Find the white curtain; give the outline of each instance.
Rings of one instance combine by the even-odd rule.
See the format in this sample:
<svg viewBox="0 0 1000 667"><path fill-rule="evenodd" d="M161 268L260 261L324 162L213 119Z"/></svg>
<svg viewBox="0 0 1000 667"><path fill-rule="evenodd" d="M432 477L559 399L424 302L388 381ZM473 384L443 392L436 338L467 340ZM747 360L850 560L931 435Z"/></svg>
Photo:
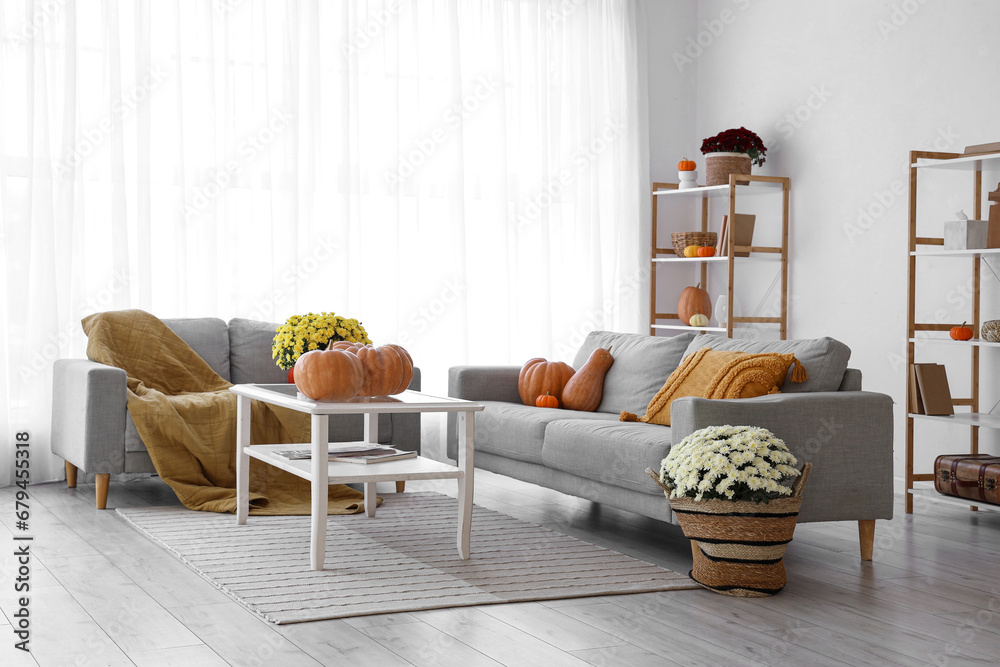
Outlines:
<svg viewBox="0 0 1000 667"><path fill-rule="evenodd" d="M361 319L376 343L398 341L408 347L424 373L424 390L444 393L448 366L467 363L521 363L533 355L567 360L591 328L642 331L646 316L640 210L646 191L639 112L637 22L634 0L453 0L305 1L0 0L0 202L3 254L0 345L2 460L10 460L15 432L30 433L34 481L61 478L62 462L49 453L52 361L86 354L80 318L105 309L141 308L161 317L247 317L280 322L293 313L331 311ZM11 482L10 468L0 468L0 485Z"/></svg>

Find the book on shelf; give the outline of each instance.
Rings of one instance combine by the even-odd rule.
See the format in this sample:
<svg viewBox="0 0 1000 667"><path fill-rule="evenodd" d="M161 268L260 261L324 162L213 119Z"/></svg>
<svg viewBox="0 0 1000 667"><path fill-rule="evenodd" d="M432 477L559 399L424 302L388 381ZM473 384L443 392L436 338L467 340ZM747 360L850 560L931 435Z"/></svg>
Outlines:
<svg viewBox="0 0 1000 667"><path fill-rule="evenodd" d="M728 224L727 220L728 216L723 216L723 217L717 237L717 242L716 255L720 256L724 256L726 253L727 244Z"/></svg>
<svg viewBox="0 0 1000 667"><path fill-rule="evenodd" d="M930 415L954 415L954 409L947 378L945 367L940 364L915 364L915 374L919 390L919 396L923 409L923 414Z"/></svg>
<svg viewBox="0 0 1000 667"><path fill-rule="evenodd" d="M417 453L413 451L406 451L387 446L374 444L368 445L354 445L329 445L328 457L330 462L346 462L366 464L390 461L416 457ZM291 460L311 460L311 449L295 448L297 449L280 450L275 453Z"/></svg>
<svg viewBox="0 0 1000 667"><path fill-rule="evenodd" d="M755 215L745 214L736 214L735 219L735 224L730 225L728 221L728 215L723 215L722 230L723 239L720 239L720 247L717 254L725 256L727 254L730 235L733 235L734 246L747 247L752 246L752 241L755 222ZM738 257L749 257L749 251L740 251L733 254Z"/></svg>
<svg viewBox="0 0 1000 667"><path fill-rule="evenodd" d="M916 371L917 366L927 364L918 364L914 363L909 365L909 377L908 412L912 414L925 414L923 405L920 394Z"/></svg>

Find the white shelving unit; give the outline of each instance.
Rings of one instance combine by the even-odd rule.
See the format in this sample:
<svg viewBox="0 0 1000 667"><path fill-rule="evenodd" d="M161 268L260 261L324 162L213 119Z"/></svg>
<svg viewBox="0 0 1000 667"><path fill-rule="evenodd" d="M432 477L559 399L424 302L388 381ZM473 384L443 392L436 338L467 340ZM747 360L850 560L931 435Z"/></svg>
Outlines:
<svg viewBox="0 0 1000 667"><path fill-rule="evenodd" d="M968 396L954 399L954 405L970 411L943 416L908 413L906 421L906 513L912 513L914 496L930 497L948 504L972 508L987 507L972 501L939 494L933 488L935 473L917 473L914 469L914 438L915 424L921 422L944 422L969 429L969 454L979 454L979 428L1000 429L1000 415L980 412L980 347L1000 347L1000 343L994 343L977 338L967 341L956 341L943 337L953 327L961 323L916 322L916 278L919 260L926 257L953 258L957 265L971 262L973 278L972 312L969 321L975 336L979 333L981 323L981 285L983 264L1000 257L1000 248L969 250L945 250L943 237L917 236L917 186L919 174L937 170L964 171L973 175L973 219L982 219L983 187L982 170L1000 170L1000 153L972 156L950 153L910 151L909 209L908 288L907 321L907 397L912 390L908 367L914 363L917 346L933 345L939 348L964 348L969 351L971 379Z"/></svg>
<svg viewBox="0 0 1000 667"><path fill-rule="evenodd" d="M728 337L732 337L735 324L771 324L779 326L779 338L784 340L787 334L788 248L790 178L731 174L729 184L682 189L673 183L652 183L652 190L650 321L650 334L655 335L658 330L674 330L724 333ZM657 311L657 267L684 264L698 266L701 284L708 285L708 266L715 264L725 264L727 272L726 288L727 304L734 304L734 285L737 265L761 260L777 260L780 264L780 315L775 317L754 317L733 315L731 307L725 327L710 327L694 328L680 322L677 313ZM713 199L728 199L728 220L735 220L737 199L745 196L782 195L781 232L781 246L737 246L733 235L729 235L729 243L725 255L702 258L678 258L672 247L660 247L658 240L658 200L700 198L702 202L701 213L701 231L710 231L708 220L708 202ZM737 257L736 252L749 253L748 257ZM673 232L693 231L688 229L672 229Z"/></svg>

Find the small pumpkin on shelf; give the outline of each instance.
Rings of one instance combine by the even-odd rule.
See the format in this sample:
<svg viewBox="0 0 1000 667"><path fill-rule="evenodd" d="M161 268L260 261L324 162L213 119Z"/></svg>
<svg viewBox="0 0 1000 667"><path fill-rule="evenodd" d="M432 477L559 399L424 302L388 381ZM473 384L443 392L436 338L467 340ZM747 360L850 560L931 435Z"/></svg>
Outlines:
<svg viewBox="0 0 1000 667"><path fill-rule="evenodd" d="M567 382L563 390L562 397L563 406L568 409L591 412L596 411L600 404L603 394L603 386L605 375L613 364L614 360L609 349L596 348L588 360Z"/></svg>
<svg viewBox="0 0 1000 667"><path fill-rule="evenodd" d="M559 400L548 391L544 395L540 395L536 398L535 403L536 407L551 408L559 408L560 406Z"/></svg>
<svg viewBox="0 0 1000 667"><path fill-rule="evenodd" d="M696 170L696 162L689 160L686 157L681 159L678 164L678 171L692 171Z"/></svg>
<svg viewBox="0 0 1000 667"><path fill-rule="evenodd" d="M689 325L693 327L707 327L709 323L709 318L705 315L700 313L696 313L690 317Z"/></svg>
<svg viewBox="0 0 1000 667"><path fill-rule="evenodd" d="M950 337L955 340L960 341L965 341L973 339L973 331L971 327L966 326L964 321L962 325L954 327L950 330Z"/></svg>

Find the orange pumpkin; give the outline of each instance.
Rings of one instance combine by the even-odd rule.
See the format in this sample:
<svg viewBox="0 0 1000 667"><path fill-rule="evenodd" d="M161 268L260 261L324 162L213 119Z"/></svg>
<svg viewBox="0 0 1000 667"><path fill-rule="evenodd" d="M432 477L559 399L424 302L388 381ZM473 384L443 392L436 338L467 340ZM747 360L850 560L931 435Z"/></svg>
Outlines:
<svg viewBox="0 0 1000 667"><path fill-rule="evenodd" d="M692 171L696 170L696 162L688 160L685 156L678 164L678 171Z"/></svg>
<svg viewBox="0 0 1000 667"><path fill-rule="evenodd" d="M547 393L561 401L563 388L576 371L565 362L550 362L542 358L533 358L526 362L519 373L518 384L519 395L525 405L535 405L535 399L539 396Z"/></svg>
<svg viewBox="0 0 1000 667"><path fill-rule="evenodd" d="M398 345L390 344L378 347L338 341L330 346L332 348L347 352L357 356L363 367L364 381L358 393L363 396L386 396L396 394L406 390L413 376L412 359L407 351Z"/></svg>
<svg viewBox="0 0 1000 667"><path fill-rule="evenodd" d="M678 302L677 311L679 318L683 324L689 324L691 316L695 314L702 314L709 318L712 316L712 305L710 296L707 291L701 289L700 282L697 287L686 287L682 292Z"/></svg>
<svg viewBox="0 0 1000 667"><path fill-rule="evenodd" d="M357 356L345 350L335 349L333 350L314 350L301 355L295 365L294 382L299 391L308 398L319 401L344 401L357 395L362 386L364 379L363 367Z"/></svg>
<svg viewBox="0 0 1000 667"><path fill-rule="evenodd" d="M961 326L953 327L950 331L950 337L955 340L962 341L973 339L973 331L971 327L966 326L965 321Z"/></svg>
<svg viewBox="0 0 1000 667"><path fill-rule="evenodd" d="M535 403L536 407L555 408L559 408L559 401L556 397L551 395L549 391L545 394L537 397Z"/></svg>
<svg viewBox="0 0 1000 667"><path fill-rule="evenodd" d="M402 375L400 379L399 386L394 393L400 393L406 390L409 386L413 377L413 361L411 356L407 350L399 345L390 343L383 346L394 350L400 355L403 362Z"/></svg>
<svg viewBox="0 0 1000 667"><path fill-rule="evenodd" d="M603 386L605 375L613 364L614 360L609 350L597 348L591 355L585 365L570 378L563 390L562 399L563 406L568 409L589 412L596 411L600 404L603 394Z"/></svg>
<svg viewBox="0 0 1000 667"><path fill-rule="evenodd" d="M699 248L697 253L699 257L711 257L715 255L716 251L715 247L711 246L703 246Z"/></svg>

